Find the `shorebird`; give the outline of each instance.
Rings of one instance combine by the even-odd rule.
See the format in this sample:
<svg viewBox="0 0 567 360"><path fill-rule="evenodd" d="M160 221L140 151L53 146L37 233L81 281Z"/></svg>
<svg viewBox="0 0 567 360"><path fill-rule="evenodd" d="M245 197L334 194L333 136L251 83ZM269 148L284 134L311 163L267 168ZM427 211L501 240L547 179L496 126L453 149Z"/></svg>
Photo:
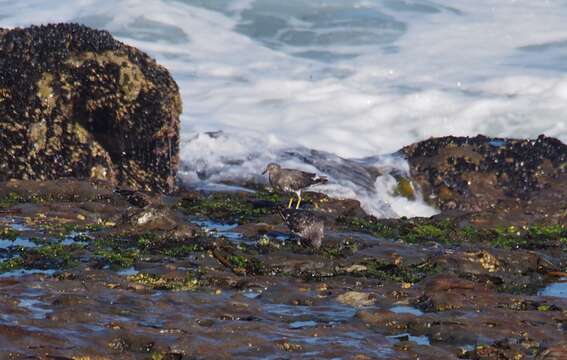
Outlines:
<svg viewBox="0 0 567 360"><path fill-rule="evenodd" d="M284 209L280 211L280 215L290 230L293 235L299 237L301 244L316 249L320 249L324 235L324 221L316 216L313 212L304 210Z"/></svg>
<svg viewBox="0 0 567 360"><path fill-rule="evenodd" d="M298 209L302 199L301 196L301 191L313 185L326 183L329 180L323 176L319 176L314 173L305 172L300 170L281 168L281 166L275 163L269 163L262 174L268 173L269 181L270 184L274 189L290 193L295 193L298 198L296 209ZM293 194L288 202L288 208L291 208L293 201Z"/></svg>

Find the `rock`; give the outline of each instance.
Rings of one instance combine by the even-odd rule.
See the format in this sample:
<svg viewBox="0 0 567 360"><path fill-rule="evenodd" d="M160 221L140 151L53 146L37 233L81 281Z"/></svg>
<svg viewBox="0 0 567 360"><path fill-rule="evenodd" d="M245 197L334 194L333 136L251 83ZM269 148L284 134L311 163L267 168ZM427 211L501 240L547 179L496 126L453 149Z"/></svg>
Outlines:
<svg viewBox="0 0 567 360"><path fill-rule="evenodd" d="M434 138L405 147L400 152L405 155L409 162L411 175L423 192L426 199L445 212L456 210L475 214L470 221L478 225L513 224L524 225L536 222L541 222L554 224L565 223L567 203L567 189L564 185L567 180L567 146L557 139L541 136L533 140L525 139L491 138L479 135L475 137L448 137Z"/></svg>
<svg viewBox="0 0 567 360"><path fill-rule="evenodd" d="M95 30L76 24L55 24L0 32L0 182L11 179L48 180L73 177L105 180L136 189L168 192L174 189L176 172L178 166L180 97L177 85L166 70L141 51L116 41L108 32Z"/></svg>
<svg viewBox="0 0 567 360"><path fill-rule="evenodd" d="M410 325L416 320L417 316L412 314L397 314L388 310L361 310L355 316L364 323L373 326L386 329L397 332L407 330Z"/></svg>
<svg viewBox="0 0 567 360"><path fill-rule="evenodd" d="M472 282L467 280L461 279L455 276L445 274L441 274L432 278L425 282L425 285L428 291L432 292L449 291L455 289L467 290L471 290L475 288L475 284Z"/></svg>
<svg viewBox="0 0 567 360"><path fill-rule="evenodd" d="M23 180L13 180L6 182L0 182L0 199L12 197L21 201L18 202L30 201L35 202L62 201L77 201L90 202L100 200L110 200L114 197L112 184L108 182L95 180L81 181L74 179L62 179L60 180L39 181Z"/></svg>
<svg viewBox="0 0 567 360"><path fill-rule="evenodd" d="M346 305L350 305L356 307L361 307L373 305L375 301L372 294L361 292L353 291L349 291L342 294L337 297L337 301L341 303Z"/></svg>
<svg viewBox="0 0 567 360"><path fill-rule="evenodd" d="M355 264L343 269L348 273L354 273L361 272L365 272L368 270L367 266Z"/></svg>
<svg viewBox="0 0 567 360"><path fill-rule="evenodd" d="M548 349L542 353L540 357L541 359L550 360L554 359L558 360L567 358L567 342L561 342L563 343L556 344Z"/></svg>

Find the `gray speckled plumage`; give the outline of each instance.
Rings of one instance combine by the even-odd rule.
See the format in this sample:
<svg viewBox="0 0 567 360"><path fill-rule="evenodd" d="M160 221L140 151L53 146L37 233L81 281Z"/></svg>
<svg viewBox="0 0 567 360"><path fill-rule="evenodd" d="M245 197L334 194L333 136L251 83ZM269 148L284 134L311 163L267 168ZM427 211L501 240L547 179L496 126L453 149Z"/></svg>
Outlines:
<svg viewBox="0 0 567 360"><path fill-rule="evenodd" d="M324 235L324 221L316 216L312 211L288 209L286 209L279 212L282 218L292 233L299 238L302 245L318 249L321 247Z"/></svg>
<svg viewBox="0 0 567 360"><path fill-rule="evenodd" d="M305 172L300 170L283 168L279 165L275 163L269 163L267 166L263 173L263 174L268 173L269 181L270 185L276 190L291 193L296 193L298 198L297 208L301 201L301 191L314 185L327 183L328 179L323 176L319 176L314 173ZM290 204L288 207L292 204L290 198Z"/></svg>

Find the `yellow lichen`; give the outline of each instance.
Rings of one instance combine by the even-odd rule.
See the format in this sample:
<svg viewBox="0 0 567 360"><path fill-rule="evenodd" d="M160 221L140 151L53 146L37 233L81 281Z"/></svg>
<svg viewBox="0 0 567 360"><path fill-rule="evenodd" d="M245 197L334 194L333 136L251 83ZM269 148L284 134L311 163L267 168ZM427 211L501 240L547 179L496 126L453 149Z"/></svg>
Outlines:
<svg viewBox="0 0 567 360"><path fill-rule="evenodd" d="M489 272L495 272L499 270L500 266L500 261L493 255L485 251L475 252L467 253L466 255L469 260L474 262L478 262L483 268Z"/></svg>
<svg viewBox="0 0 567 360"><path fill-rule="evenodd" d="M99 54L92 52L85 52L71 56L66 63L75 67L81 67L86 61L93 60L102 65L110 63L115 64L120 66L119 83L123 99L128 102L135 101L142 90L147 90L153 88L153 84L145 78L145 77L139 66L135 64L129 59L127 54L114 51L107 51Z"/></svg>
<svg viewBox="0 0 567 360"><path fill-rule="evenodd" d="M166 290L181 291L195 290L199 285L199 281L189 275L186 278L174 279L146 273L140 273L135 275L127 277L129 281L149 288Z"/></svg>
<svg viewBox="0 0 567 360"><path fill-rule="evenodd" d="M90 178L102 180L107 180L108 178L109 173L108 169L100 165L97 165L93 167L92 166L90 174Z"/></svg>
<svg viewBox="0 0 567 360"><path fill-rule="evenodd" d="M91 136L89 132L81 125L80 124L75 122L75 123L70 124L71 128L70 133L74 134L79 142L79 143L84 144L85 144L91 140Z"/></svg>
<svg viewBox="0 0 567 360"><path fill-rule="evenodd" d="M38 151L45 149L47 141L47 125L45 120L43 120L34 123L33 122L29 128L28 133L29 138L33 144L34 152L35 153Z"/></svg>
<svg viewBox="0 0 567 360"><path fill-rule="evenodd" d="M409 200L415 200L416 196L414 187L410 179L404 178L400 178L398 181L395 192L395 194L406 198Z"/></svg>
<svg viewBox="0 0 567 360"><path fill-rule="evenodd" d="M43 105L50 111L55 107L56 102L56 98L52 86L53 76L50 72L45 72L37 83L37 95L41 100Z"/></svg>
<svg viewBox="0 0 567 360"><path fill-rule="evenodd" d="M453 191L444 185L440 187L439 192L439 198L443 201L449 201L454 199L455 197L455 195Z"/></svg>
<svg viewBox="0 0 567 360"><path fill-rule="evenodd" d="M10 91L8 89L4 88L0 88L0 104L9 98L10 98Z"/></svg>
<svg viewBox="0 0 567 360"><path fill-rule="evenodd" d="M127 178L128 185L134 188L139 188L143 187L146 191L151 191L151 190L148 184L143 184L144 179L152 179L152 174L142 168L138 161L131 159L122 165L122 169L126 178Z"/></svg>

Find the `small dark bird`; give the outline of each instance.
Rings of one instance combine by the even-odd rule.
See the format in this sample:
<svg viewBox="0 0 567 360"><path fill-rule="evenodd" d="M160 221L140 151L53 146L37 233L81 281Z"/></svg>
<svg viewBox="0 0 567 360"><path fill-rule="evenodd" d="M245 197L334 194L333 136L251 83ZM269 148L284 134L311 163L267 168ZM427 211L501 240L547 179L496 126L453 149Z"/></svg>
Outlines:
<svg viewBox="0 0 567 360"><path fill-rule="evenodd" d="M298 209L301 202L301 191L311 186L318 184L325 184L329 180L323 176L319 176L315 174L294 169L281 168L281 166L275 163L269 163L262 174L268 173L270 186L277 190L296 194L298 198L296 209ZM293 195L288 204L288 208L291 208L293 201Z"/></svg>
<svg viewBox="0 0 567 360"><path fill-rule="evenodd" d="M324 221L316 216L312 211L287 209L280 211L281 216L293 235L298 236L302 245L318 249L321 247L324 234Z"/></svg>

